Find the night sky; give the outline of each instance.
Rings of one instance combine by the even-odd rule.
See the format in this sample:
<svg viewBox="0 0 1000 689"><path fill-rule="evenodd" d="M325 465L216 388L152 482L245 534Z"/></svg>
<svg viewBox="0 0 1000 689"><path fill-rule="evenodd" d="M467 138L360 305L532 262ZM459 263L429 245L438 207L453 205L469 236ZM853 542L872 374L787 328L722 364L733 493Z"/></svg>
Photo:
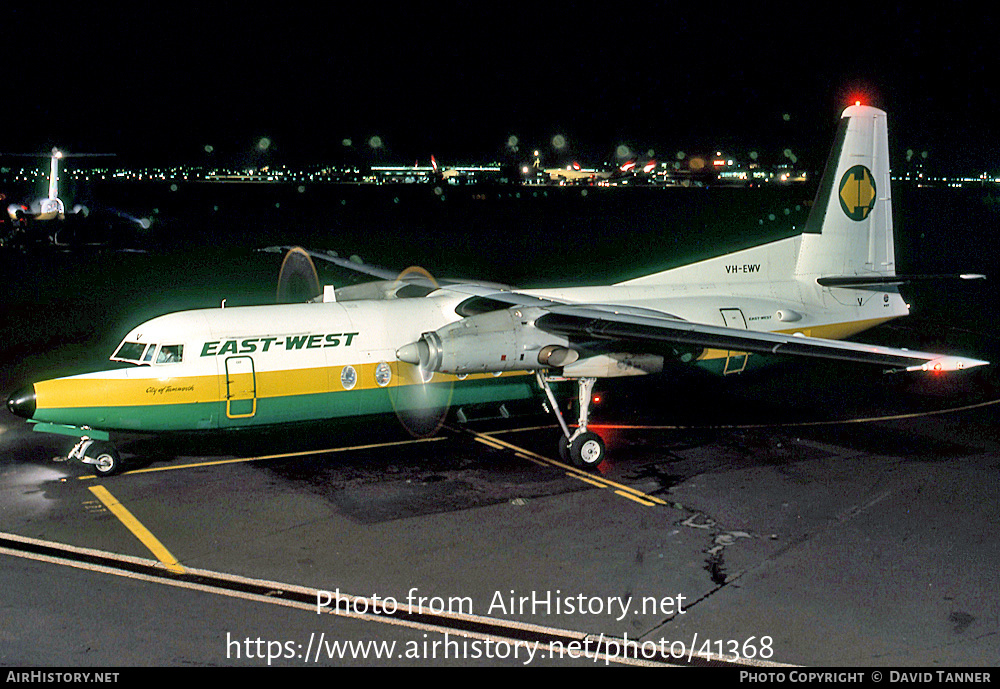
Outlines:
<svg viewBox="0 0 1000 689"><path fill-rule="evenodd" d="M162 9L141 8L137 2L116 11L77 6L48 11L39 3L6 9L2 64L5 82L0 152L36 152L58 145L70 151L116 152L124 164L224 163L265 157L272 162L320 162L352 157L373 162L427 163L432 152L442 164L505 158L511 135L518 138L518 157L537 147L550 162L573 157L588 165L612 159L618 145L660 157L719 148L740 156L753 149L772 161L789 147L805 160L822 164L840 110L857 95L888 111L894 156L923 151L943 171L1000 172L997 36L995 19L945 2L929 10L875 3L829 3L777 8L775 3L704 3L659 5L606 3L544 4L544 10L511 2L487 11L482 3L351 3L373 9L345 11L271 3L265 11L250 3L204 3L205 7L164 4ZM553 136L562 135L565 146L554 151ZM371 149L372 136L381 137L382 149Z"/></svg>

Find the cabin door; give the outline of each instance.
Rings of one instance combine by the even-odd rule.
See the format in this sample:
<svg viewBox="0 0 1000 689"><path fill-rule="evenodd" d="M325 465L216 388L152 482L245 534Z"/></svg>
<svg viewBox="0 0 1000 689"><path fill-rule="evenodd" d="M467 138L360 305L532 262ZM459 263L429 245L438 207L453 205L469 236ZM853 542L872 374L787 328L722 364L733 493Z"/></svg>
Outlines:
<svg viewBox="0 0 1000 689"><path fill-rule="evenodd" d="M724 373L726 375L742 372L746 366L748 355L746 352L733 351L728 351ZM726 327L732 328L747 329L746 321L741 309L736 308L720 309L724 320Z"/></svg>
<svg viewBox="0 0 1000 689"><path fill-rule="evenodd" d="M243 419L253 417L256 412L256 384L254 367L252 358L248 356L228 357L225 362L226 370L226 416L230 419Z"/></svg>

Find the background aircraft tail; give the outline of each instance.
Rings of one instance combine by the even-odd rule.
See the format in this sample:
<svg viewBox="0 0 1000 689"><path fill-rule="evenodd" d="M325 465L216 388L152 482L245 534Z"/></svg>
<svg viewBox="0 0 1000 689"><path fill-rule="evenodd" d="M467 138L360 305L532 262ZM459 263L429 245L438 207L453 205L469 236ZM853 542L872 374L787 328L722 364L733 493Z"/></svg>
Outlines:
<svg viewBox="0 0 1000 689"><path fill-rule="evenodd" d="M794 273L796 278L866 277L875 278L895 275L894 253L886 113L874 107L857 105L847 108L843 113L832 149L822 176L814 204L804 229Z"/></svg>

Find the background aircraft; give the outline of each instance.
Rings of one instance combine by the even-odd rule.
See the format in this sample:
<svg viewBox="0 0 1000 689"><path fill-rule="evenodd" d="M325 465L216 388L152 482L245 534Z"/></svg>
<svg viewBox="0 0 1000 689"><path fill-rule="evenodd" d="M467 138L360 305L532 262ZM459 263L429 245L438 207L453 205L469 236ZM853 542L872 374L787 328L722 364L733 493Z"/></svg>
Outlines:
<svg viewBox="0 0 1000 689"><path fill-rule="evenodd" d="M22 221L30 218L35 221L66 220L66 204L59 196L59 163L68 155L62 151L54 147L49 154L43 154L28 157L48 157L50 162L49 168L47 196L32 200L29 205L14 203L8 205L7 210L9 217L15 221ZM89 211L84 205L74 205L71 210L72 215L80 213L86 216ZM76 155L101 156L111 154L74 154ZM21 156L24 154L13 154Z"/></svg>
<svg viewBox="0 0 1000 689"><path fill-rule="evenodd" d="M9 410L36 423L35 429L81 438L70 455L93 465L98 474L116 473L123 466L108 431L162 431L251 427L394 411L415 432L432 433L449 405L529 397L542 390L560 424L559 454L579 466L595 467L606 455L602 438L588 429L591 395L596 379L661 373L673 366L700 364L729 376L743 371L751 354L800 356L874 364L890 370L941 372L973 368L987 361L840 340L910 312L897 287L911 278L895 272L886 116L880 109L857 105L844 110L811 213L802 234L727 255L609 285L521 290L482 281L438 281L416 268L397 273L331 254L291 248L284 265L314 292L307 256L366 273L378 281L326 291L317 302L176 312L148 321L131 330L111 358L134 366L39 382L10 396ZM551 385L562 382L576 385L578 416L574 429L563 416Z"/></svg>
<svg viewBox="0 0 1000 689"><path fill-rule="evenodd" d="M91 227L85 227L85 220L91 215L91 209L81 203L74 204L67 212L67 203L60 197L61 161L71 157L113 157L115 154L85 153L67 153L55 147L47 154L0 154L15 157L49 158L46 195L23 203L11 203L6 207L10 228L7 237L3 238L3 244L15 244L46 243L63 247L86 243L104 244L108 242L107 231L96 231L97 221L91 222ZM105 212L134 224L144 230L150 227L150 219L138 218L117 209L103 208Z"/></svg>

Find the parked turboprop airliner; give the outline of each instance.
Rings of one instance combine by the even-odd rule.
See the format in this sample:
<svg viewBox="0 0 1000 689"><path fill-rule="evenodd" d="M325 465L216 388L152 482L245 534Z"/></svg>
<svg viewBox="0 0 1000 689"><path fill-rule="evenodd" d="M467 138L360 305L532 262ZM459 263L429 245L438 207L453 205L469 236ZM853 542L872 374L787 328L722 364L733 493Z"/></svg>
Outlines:
<svg viewBox="0 0 1000 689"><path fill-rule="evenodd" d="M715 363L726 373L742 372L750 353L838 359L910 371L952 371L988 363L975 359L842 341L858 332L909 313L896 286L912 278L895 273L886 114L860 103L844 110L811 214L801 235L612 285L522 290L481 282L437 283L424 274L400 277L319 252L291 251L374 273L383 280L330 291L318 302L185 311L161 316L133 328L110 358L132 366L38 382L10 396L9 409L35 423L35 430L62 433L81 438L71 454L106 476L123 466L108 431L165 431L247 427L385 412L413 411L442 402L425 393L447 389L451 404L525 397L543 391L562 428L558 451L579 466L596 466L605 456L604 443L587 428L592 387L598 378L658 373L669 363ZM550 386L553 381L575 381L580 405L575 429L564 420Z"/></svg>

